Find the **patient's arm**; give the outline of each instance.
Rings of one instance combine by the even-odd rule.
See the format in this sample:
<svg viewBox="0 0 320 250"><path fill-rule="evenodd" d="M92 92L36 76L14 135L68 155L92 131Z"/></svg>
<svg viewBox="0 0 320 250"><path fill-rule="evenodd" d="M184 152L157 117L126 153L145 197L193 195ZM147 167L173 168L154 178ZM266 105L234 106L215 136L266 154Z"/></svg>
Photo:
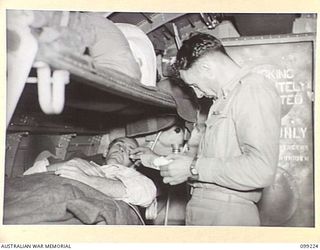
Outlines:
<svg viewBox="0 0 320 250"><path fill-rule="evenodd" d="M55 171L59 169L61 167L65 165L72 165L77 167L81 169L86 173L89 175L94 176L99 176L103 177L104 176L103 172L92 164L85 160L78 158L73 158L73 159L66 161L62 161L54 163L51 163L49 166L49 162L47 159L43 159L35 162L33 166L23 173L25 175L29 175L31 174L44 172L51 171Z"/></svg>
<svg viewBox="0 0 320 250"><path fill-rule="evenodd" d="M57 175L82 182L109 196L110 197L117 198L132 204L146 207L151 203L156 196L156 187L152 181L152 180L132 169L125 167L114 176L116 178L108 178L100 168L82 159L76 158L58 166L58 168L55 172Z"/></svg>
<svg viewBox="0 0 320 250"><path fill-rule="evenodd" d="M92 187L109 196L113 198L121 198L125 196L126 194L126 189L124 185L121 181L117 180L110 179L105 177L96 176L92 176L88 174L82 169L77 166L65 164L61 165L60 165L58 169L55 173L63 177L79 181Z"/></svg>
<svg viewBox="0 0 320 250"><path fill-rule="evenodd" d="M79 169L86 174L90 176L95 176L106 177L100 168L101 167L93 162L89 162L80 158L74 158L68 161L56 163L52 164L47 167L47 171L55 171L60 169L64 166L73 166Z"/></svg>
<svg viewBox="0 0 320 250"><path fill-rule="evenodd" d="M48 166L47 167L47 171L54 171L58 170L59 167L66 163L67 162L57 162L59 163L54 163Z"/></svg>

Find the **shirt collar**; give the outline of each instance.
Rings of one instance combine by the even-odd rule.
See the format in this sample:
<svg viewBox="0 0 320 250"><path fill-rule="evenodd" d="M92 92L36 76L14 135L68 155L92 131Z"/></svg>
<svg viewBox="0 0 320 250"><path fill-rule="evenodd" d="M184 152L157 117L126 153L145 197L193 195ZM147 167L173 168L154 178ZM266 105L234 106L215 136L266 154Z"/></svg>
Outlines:
<svg viewBox="0 0 320 250"><path fill-rule="evenodd" d="M234 88L238 83L241 83L241 79L246 75L252 70L253 66L244 66L242 67L241 67L238 73L225 85L221 89L221 93L218 97L218 98L222 97L224 100L228 95Z"/></svg>

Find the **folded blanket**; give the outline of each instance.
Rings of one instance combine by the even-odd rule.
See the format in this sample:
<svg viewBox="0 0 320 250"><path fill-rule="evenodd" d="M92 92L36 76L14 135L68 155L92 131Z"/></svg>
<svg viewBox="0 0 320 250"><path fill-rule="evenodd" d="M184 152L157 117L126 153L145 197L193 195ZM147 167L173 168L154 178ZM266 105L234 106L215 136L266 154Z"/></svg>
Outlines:
<svg viewBox="0 0 320 250"><path fill-rule="evenodd" d="M4 213L3 224L88 224L137 225L142 224L136 213L129 205L122 201L117 201L90 187L80 182L57 176L49 172L20 177L11 178L5 180L4 207Z"/></svg>

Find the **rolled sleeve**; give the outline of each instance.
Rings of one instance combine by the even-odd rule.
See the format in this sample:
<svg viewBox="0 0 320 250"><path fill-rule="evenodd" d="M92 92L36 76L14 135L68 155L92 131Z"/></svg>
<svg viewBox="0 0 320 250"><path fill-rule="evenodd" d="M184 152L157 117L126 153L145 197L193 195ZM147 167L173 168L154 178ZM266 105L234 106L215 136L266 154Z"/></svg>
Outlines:
<svg viewBox="0 0 320 250"><path fill-rule="evenodd" d="M132 169L128 169L128 171L123 172L118 175L117 174L117 178L123 183L126 188L126 196L120 199L131 204L140 206L145 207L149 206L156 197L156 187L150 179L136 171Z"/></svg>

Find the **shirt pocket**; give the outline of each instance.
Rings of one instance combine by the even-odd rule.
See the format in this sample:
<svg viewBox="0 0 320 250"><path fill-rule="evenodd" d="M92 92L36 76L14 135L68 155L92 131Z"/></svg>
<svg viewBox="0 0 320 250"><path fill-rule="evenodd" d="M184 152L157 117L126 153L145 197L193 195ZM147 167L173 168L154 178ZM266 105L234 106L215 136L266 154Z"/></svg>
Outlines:
<svg viewBox="0 0 320 250"><path fill-rule="evenodd" d="M218 113L214 113L210 115L210 116L205 123L207 128L208 129L212 128L223 122L228 118L228 114L224 112L220 112Z"/></svg>

